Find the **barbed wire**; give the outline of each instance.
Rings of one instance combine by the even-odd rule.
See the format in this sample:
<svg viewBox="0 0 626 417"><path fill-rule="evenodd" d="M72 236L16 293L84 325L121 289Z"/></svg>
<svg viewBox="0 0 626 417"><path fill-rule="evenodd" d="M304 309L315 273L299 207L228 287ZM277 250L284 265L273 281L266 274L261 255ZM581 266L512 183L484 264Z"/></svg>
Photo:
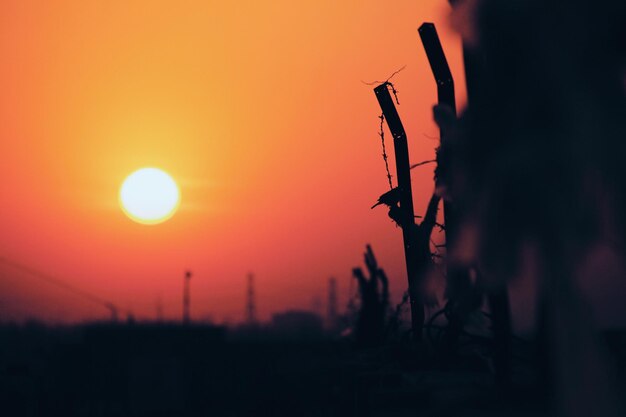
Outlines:
<svg viewBox="0 0 626 417"><path fill-rule="evenodd" d="M399 105L400 105L398 97L398 92L394 84L389 81L386 81L384 84L389 88L390 88L395 100L396 104Z"/></svg>
<svg viewBox="0 0 626 417"><path fill-rule="evenodd" d="M386 152L385 140L384 127L384 119L385 121L384 112L379 116L380 124L379 135L381 139L382 150L382 154L385 165L386 173L390 189L393 189L392 178L389 167L388 160L388 156ZM399 105L398 92L393 84L388 80L392 77L403 69L404 67L390 76L390 78L386 81L381 84L385 85L388 88L390 88L395 100L396 104Z"/></svg>
<svg viewBox="0 0 626 417"><path fill-rule="evenodd" d="M385 164L385 168L388 181L390 189L393 189L392 180L392 175L391 177L388 161L388 157L386 151L385 141L384 126L384 122L385 118L383 113L379 116L380 122L380 126L379 135L381 139L382 149L382 156Z"/></svg>
<svg viewBox="0 0 626 417"><path fill-rule="evenodd" d="M381 139L382 151L382 155L385 165L386 174L390 189L393 189L392 176L390 172L388 160L388 156L386 150L384 128L384 124L385 118L383 113L379 116L380 122L379 135ZM395 100L396 104L400 105L398 97L398 92L393 83L389 82L392 78L406 68L406 64L404 66L392 73L386 80L382 81L378 81L378 80L370 82L360 81L366 85L384 85L388 88L390 88Z"/></svg>
<svg viewBox="0 0 626 417"><path fill-rule="evenodd" d="M378 136L380 136L380 140L383 151L383 161L385 161L385 171L387 174L387 182L389 182L389 189L393 191L393 183L391 179L391 172L389 169L389 159L387 155L387 150L385 144L385 130L384 126L385 122L385 116L383 112L378 117L380 120L380 129L378 132ZM366 82L362 80L360 81L366 85L383 85L390 89L395 101L398 106L400 105L400 101L398 98L398 91L390 80L399 73L406 68L406 64L403 67L395 71L384 81L376 81Z"/></svg>

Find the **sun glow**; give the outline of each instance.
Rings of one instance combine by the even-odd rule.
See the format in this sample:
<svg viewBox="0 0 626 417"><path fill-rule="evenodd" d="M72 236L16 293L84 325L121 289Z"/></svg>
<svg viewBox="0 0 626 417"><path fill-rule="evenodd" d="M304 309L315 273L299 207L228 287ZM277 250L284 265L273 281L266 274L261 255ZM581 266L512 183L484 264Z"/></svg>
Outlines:
<svg viewBox="0 0 626 417"><path fill-rule="evenodd" d="M125 214L135 222L152 225L164 222L173 216L180 203L180 193L177 184L169 174L160 169L151 167L137 170L128 176L124 181L120 189L119 196L120 205Z"/></svg>

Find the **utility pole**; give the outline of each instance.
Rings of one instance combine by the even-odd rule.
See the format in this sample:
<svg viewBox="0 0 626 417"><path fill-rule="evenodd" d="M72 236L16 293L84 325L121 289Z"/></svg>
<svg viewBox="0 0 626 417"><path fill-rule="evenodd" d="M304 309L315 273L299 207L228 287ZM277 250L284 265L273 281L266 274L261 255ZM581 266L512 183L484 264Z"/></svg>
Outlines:
<svg viewBox="0 0 626 417"><path fill-rule="evenodd" d="M192 276L191 271L186 271L184 277L183 305L183 324L189 324L190 320L190 280Z"/></svg>
<svg viewBox="0 0 626 417"><path fill-rule="evenodd" d="M412 330L414 339L420 341L422 337L422 331L424 320L423 294L417 279L417 269L416 258L412 255L415 247L413 230L415 226L410 171L408 147L406 134L389 91L389 83L385 82L375 88L374 91L390 131L393 137L398 185L398 193L401 218L399 222L402 228L411 310Z"/></svg>
<svg viewBox="0 0 626 417"><path fill-rule="evenodd" d="M103 305L110 311L111 315L111 322L116 323L118 319L118 311L117 307L113 304L109 302L107 302Z"/></svg>
<svg viewBox="0 0 626 417"><path fill-rule="evenodd" d="M157 298L156 305L156 320L158 323L162 323L164 314L163 313L163 302L161 297L160 296Z"/></svg>
<svg viewBox="0 0 626 417"><path fill-rule="evenodd" d="M247 292L246 315L246 321L248 325L252 325L256 324L256 305L255 298L254 279L254 275L250 272L247 277Z"/></svg>
<svg viewBox="0 0 626 417"><path fill-rule="evenodd" d="M328 318L327 316L328 324L328 328L331 330L335 330L337 323L337 282L335 277L330 277L328 283L328 304L327 309Z"/></svg>
<svg viewBox="0 0 626 417"><path fill-rule="evenodd" d="M314 314L322 318L323 314L323 309L322 300L321 295L317 294L311 297L311 308Z"/></svg>

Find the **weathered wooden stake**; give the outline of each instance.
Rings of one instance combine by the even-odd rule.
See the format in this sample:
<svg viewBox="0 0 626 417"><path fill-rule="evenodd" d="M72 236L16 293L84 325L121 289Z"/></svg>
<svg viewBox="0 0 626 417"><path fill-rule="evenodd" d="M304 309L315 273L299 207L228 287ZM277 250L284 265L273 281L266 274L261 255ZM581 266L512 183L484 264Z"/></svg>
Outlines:
<svg viewBox="0 0 626 417"><path fill-rule="evenodd" d="M506 285L502 286L486 295L491 310L495 343L494 360L496 371L496 379L501 386L507 386L510 381L510 336L511 328L509 300ZM450 70L434 24L425 22L418 30L432 70L437 85L438 103L446 105L456 114L454 83L452 75ZM468 97L468 102L475 105L480 92L478 88L483 71L481 57L471 51L464 45L463 49ZM450 202L444 200L444 221L446 229L446 246L451 247L456 238L458 230L458 219ZM458 288L467 288L470 284L467 269L449 268L448 273L448 284ZM449 342L456 345L456 338L463 327L463 318L452 314L450 322ZM445 131L440 131L440 139L443 146L446 139ZM458 302L463 300L452 300Z"/></svg>
<svg viewBox="0 0 626 417"><path fill-rule="evenodd" d="M447 284L448 304L450 311L447 330L444 336L445 346L449 354L453 354L458 344L458 338L464 326L465 316L472 310L471 289L471 283L468 268L460 268L454 265L448 265L447 272ZM456 116L454 81L435 27L433 23L423 23L418 30L425 51L437 86L438 104L447 106L454 116ZM445 197L443 201L446 244L447 249L453 248L456 241L458 229L458 218L452 203ZM438 170L445 175L453 168L446 165L450 160L441 159L441 153L438 153ZM440 140L442 152L449 146L447 142L447 133L444 128L440 128Z"/></svg>
<svg viewBox="0 0 626 417"><path fill-rule="evenodd" d="M399 201L402 218L400 223L402 227L411 311L412 328L414 340L421 340L424 318L423 295L417 280L417 269L416 260L413 253L415 247L412 229L415 225L411 183L408 147L406 134L390 93L388 83L383 83L374 89L378 101L394 141L394 146L399 195Z"/></svg>
<svg viewBox="0 0 626 417"><path fill-rule="evenodd" d="M428 58L437 86L438 104L448 106L455 116L456 111L454 81L435 27L433 23L423 23L418 30L420 37ZM452 206L449 201L444 201L444 219L446 230L446 245L449 246L455 240L457 229L457 220ZM446 139L444 131L440 131L440 141L443 145Z"/></svg>

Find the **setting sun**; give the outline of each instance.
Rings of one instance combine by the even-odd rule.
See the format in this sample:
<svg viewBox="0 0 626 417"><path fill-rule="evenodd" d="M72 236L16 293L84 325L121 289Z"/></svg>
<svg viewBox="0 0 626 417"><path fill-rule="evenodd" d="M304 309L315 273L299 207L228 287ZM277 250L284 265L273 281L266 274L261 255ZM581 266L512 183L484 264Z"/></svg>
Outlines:
<svg viewBox="0 0 626 417"><path fill-rule="evenodd" d="M0 254L63 277L70 284L132 309L137 320L156 318L155 301L161 296L165 320L180 319L180 272L187 267L194 272L191 316L235 323L245 319L242 296L248 271L254 273L267 291L259 291L258 321L269 320L276 311L310 307L312 297L327 293L325 276L337 276L340 306L347 303L352 270L367 241L387 268L392 299L401 301L406 283L404 250L397 250L398 230L389 227L389 217L369 208L388 185L379 136L381 110L370 82L384 79L406 64L392 80L400 91L398 108L409 140L411 163L435 159L434 148L440 130L431 118L438 91L416 29L423 20L437 24L456 85L459 111L465 102L463 60L460 38L448 27L449 1L350 2L278 1L213 2L190 0L183 3L154 1L0 0L0 179ZM74 295L31 284L0 265L0 321L39 318L50 323L69 323L108 318L109 311L82 301ZM411 172L416 213L427 206L432 182L432 164ZM155 197L130 175L146 167L166 171L156 176ZM381 6L393 17L393 25L380 25ZM395 170L392 142L387 143L391 172Z"/></svg>
<svg viewBox="0 0 626 417"><path fill-rule="evenodd" d="M157 224L165 221L173 216L177 209L180 201L180 195L178 187L176 183L171 176L162 170L155 168L143 168L134 172L125 179L120 189L119 197L121 207L126 214L133 220L139 223L146 224Z"/></svg>

